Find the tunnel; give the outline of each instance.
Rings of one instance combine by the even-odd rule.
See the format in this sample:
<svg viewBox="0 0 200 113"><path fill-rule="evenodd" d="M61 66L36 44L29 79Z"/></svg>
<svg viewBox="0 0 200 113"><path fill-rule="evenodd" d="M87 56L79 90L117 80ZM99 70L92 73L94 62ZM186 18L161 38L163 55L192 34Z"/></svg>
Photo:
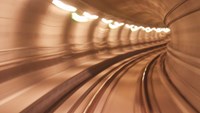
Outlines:
<svg viewBox="0 0 200 113"><path fill-rule="evenodd" d="M200 52L198 51L200 48L200 0L0 0L0 105L0 113L200 113Z"/></svg>

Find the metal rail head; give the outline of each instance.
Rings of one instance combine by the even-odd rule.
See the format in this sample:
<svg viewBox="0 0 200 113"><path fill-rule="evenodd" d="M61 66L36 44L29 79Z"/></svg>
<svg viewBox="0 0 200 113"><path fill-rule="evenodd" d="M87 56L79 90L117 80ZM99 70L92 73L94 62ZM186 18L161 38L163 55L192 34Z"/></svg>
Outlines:
<svg viewBox="0 0 200 113"><path fill-rule="evenodd" d="M145 112L148 113L152 113L154 112L153 107L153 106L150 101L150 98L148 88L148 79L151 77L149 77L151 72L152 72L153 67L154 67L157 60L160 56L162 54L157 55L153 60L152 60L147 64L142 75L141 84L141 88L140 92L141 90L142 100L143 101L145 108ZM157 105L155 106L158 110L156 111L159 111L160 113L159 108Z"/></svg>

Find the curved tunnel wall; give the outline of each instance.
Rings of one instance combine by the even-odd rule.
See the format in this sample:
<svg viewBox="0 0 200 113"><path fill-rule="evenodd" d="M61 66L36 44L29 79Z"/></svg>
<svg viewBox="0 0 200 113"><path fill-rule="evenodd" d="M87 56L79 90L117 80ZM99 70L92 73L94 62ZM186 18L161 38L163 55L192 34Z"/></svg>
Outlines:
<svg viewBox="0 0 200 113"><path fill-rule="evenodd" d="M123 45L121 46L129 45L130 41L130 36L134 36L134 33L124 27L122 27L115 29L110 29L106 24L104 29L101 24L105 24L100 21L99 22L94 20L95 24L92 21L84 23L78 23L71 19L71 14L58 8L52 4L50 0L42 1L37 0L33 1L29 1L23 0L18 1L4 0L1 4L1 41L0 48L2 53L7 53L1 56L1 61L7 61L11 62L11 60L20 58L22 59L29 56L35 56L45 54L51 54L51 55L62 52L72 53L78 48L83 50L81 51L88 51L91 45L95 45L93 41L98 41L98 43L103 43L104 40L108 44L103 47L108 47L114 45L114 47ZM144 35L146 33L143 31L138 34L139 38L138 39L140 43L143 42L143 39L140 40L140 35ZM32 52L29 52L31 48ZM102 32L98 34L97 32ZM28 52L31 54L26 54ZM99 28L101 31L98 31ZM107 34L104 32L108 32ZM95 39L98 37L99 39ZM102 30L105 29L105 31Z"/></svg>
<svg viewBox="0 0 200 113"><path fill-rule="evenodd" d="M187 1L181 5L173 11L167 19L167 23L170 27L172 31L170 37L171 40L168 46L168 50L166 59L166 63L167 71L169 74L178 90L182 93L184 97L191 102L191 105L199 111L200 107L196 104L200 99L198 95L199 95L200 91L200 82L199 84L200 76L200 61L199 47L200 48L199 42L200 40L199 38L200 34L199 30L200 26L199 19L200 19L199 2L194 0L189 1L185 0Z"/></svg>
<svg viewBox="0 0 200 113"><path fill-rule="evenodd" d="M20 0L16 1L10 0L2 0L0 6L0 27L1 25L0 34L0 76L2 85L0 87L1 99L7 98L14 93L24 89L45 79L71 66L76 66L82 64L77 58L89 55L94 56L98 56L98 52L103 52L106 54L130 51L138 47L136 45L144 44L143 46L153 45L167 38L165 34L153 32L147 33L142 30L136 31L132 31L124 26L114 29L110 29L107 24L103 23L100 19L91 21L84 23L80 23L72 20L71 13L62 10L53 5L50 0ZM170 76L172 77L177 88L183 93L185 97L189 99L196 108L200 109L196 100L200 100L198 96L200 92L199 85L199 66L200 64L199 59L200 55L198 51L199 45L199 17L198 3L197 5L195 0L187 2L172 12L165 23L171 28L170 41L166 58L166 66ZM194 96L191 96L187 93L192 91ZM75 57L71 60L67 60L68 57ZM89 57L89 61L93 59L93 57ZM38 72L31 73L36 70ZM49 70L45 68L50 67Z"/></svg>

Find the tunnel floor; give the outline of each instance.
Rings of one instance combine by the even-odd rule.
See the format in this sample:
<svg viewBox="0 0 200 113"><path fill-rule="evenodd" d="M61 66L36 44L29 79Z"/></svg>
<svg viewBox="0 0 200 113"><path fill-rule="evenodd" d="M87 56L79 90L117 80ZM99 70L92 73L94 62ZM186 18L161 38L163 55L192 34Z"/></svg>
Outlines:
<svg viewBox="0 0 200 113"><path fill-rule="evenodd" d="M151 46L138 46L135 50L131 49L126 49L122 51L115 50L112 52L106 52L98 53L98 55L90 55L73 59L68 57L62 57L60 62L40 69L37 69L31 73L24 69L23 75L10 79L4 80L0 86L1 92L0 111L5 113L26 112L41 112L72 113L144 113L149 113L153 112L164 113L183 113L184 110L188 111L193 110L186 104L187 108L181 108L177 105L184 101L181 96L173 85L170 77L165 73L163 73L163 60L166 53L165 45L158 43L158 47ZM80 65L76 64L69 65L68 61L75 62L85 62ZM59 73L55 73L54 70L64 67ZM17 70L15 68L11 68L13 72L17 74ZM35 65L30 67L33 69L39 65ZM35 76L30 79L30 75ZM54 74L50 76L49 74Z"/></svg>

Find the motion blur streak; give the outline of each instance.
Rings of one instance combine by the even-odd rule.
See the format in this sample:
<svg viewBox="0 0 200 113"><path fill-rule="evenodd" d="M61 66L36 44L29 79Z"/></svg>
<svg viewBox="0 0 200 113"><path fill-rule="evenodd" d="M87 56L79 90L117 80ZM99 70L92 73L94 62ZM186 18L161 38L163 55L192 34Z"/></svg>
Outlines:
<svg viewBox="0 0 200 113"><path fill-rule="evenodd" d="M86 113L200 113L200 52L197 51L200 49L200 11L200 0L0 0L0 105L0 113Z"/></svg>

